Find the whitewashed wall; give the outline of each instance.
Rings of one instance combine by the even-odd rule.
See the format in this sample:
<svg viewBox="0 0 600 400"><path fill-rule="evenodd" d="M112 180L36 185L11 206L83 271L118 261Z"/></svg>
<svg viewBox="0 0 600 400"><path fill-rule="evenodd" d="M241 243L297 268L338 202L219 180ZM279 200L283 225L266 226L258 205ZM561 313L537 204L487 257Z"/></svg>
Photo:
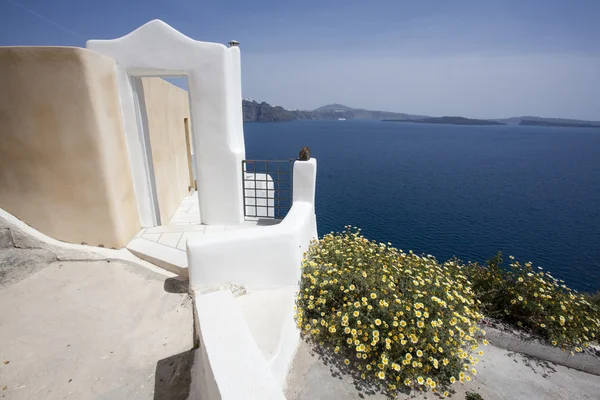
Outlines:
<svg viewBox="0 0 600 400"><path fill-rule="evenodd" d="M251 229L229 231L207 235L191 236L187 242L188 267L190 279L190 291L201 292L233 283L252 289L265 289L297 284L300 277L300 266L304 251L308 249L311 240L317 238L316 216L314 206L317 162L315 158L308 161L296 161L293 170L293 205L284 220L277 225L256 227Z"/></svg>
<svg viewBox="0 0 600 400"><path fill-rule="evenodd" d="M317 163L315 159L307 161L296 161L293 170L293 203L290 211L281 224L191 237L187 240L187 250L190 287L194 300L200 347L196 352L190 395L190 399L283 399L283 387L300 338L293 316L293 305L301 273L301 261L312 240L317 239L315 208L316 171ZM228 287L231 283L241 285L251 292L267 289L284 289L260 291L269 295L268 300L259 307L261 314L268 308L268 315L281 314L282 323L279 327L273 323L253 335L266 335L272 340L278 340L275 353L270 360L259 349L248 324L253 322L253 312L243 316ZM278 334L267 334L268 329L279 329Z"/></svg>

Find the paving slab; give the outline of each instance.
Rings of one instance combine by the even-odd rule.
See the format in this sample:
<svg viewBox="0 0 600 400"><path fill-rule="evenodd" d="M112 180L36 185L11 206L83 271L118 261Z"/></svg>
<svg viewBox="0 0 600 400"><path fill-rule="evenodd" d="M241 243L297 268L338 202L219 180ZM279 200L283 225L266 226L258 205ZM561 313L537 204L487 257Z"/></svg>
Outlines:
<svg viewBox="0 0 600 400"><path fill-rule="evenodd" d="M173 280L142 267L119 262L94 261L90 262L54 262L20 281L0 290L0 397L13 400L38 399L156 399L185 400L188 395L193 342L193 320L191 300L187 294L187 285L173 284Z"/></svg>
<svg viewBox="0 0 600 400"><path fill-rule="evenodd" d="M533 400L537 399L550 400L600 399L600 377L491 346L487 346L477 368L478 374L472 381L464 384L459 383L452 385L454 392L450 398L464 400L467 392L478 392L484 400L518 400L522 399ZM383 394L356 387L360 384L349 375L340 371L336 366L336 360L332 363L329 354L325 357L318 354L312 344L302 341L292 365L288 379L285 393L288 400L334 400L341 399L348 400L359 399L382 400L388 398ZM434 393L413 393L399 395L396 399L439 399Z"/></svg>

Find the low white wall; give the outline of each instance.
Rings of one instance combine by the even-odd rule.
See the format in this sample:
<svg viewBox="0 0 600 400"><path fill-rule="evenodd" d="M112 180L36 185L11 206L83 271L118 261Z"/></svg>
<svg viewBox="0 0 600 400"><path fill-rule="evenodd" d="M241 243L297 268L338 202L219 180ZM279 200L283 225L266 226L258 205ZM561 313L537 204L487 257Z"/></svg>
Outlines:
<svg viewBox="0 0 600 400"><path fill-rule="evenodd" d="M301 261L312 240L317 240L316 218L315 214L316 159L295 162L293 172L293 206L281 224L191 237L187 240L187 250L190 290L194 294L197 328L200 344L192 374L191 399L284 399L282 390L299 338L299 332L292 317L293 301L290 302L290 314L286 315L279 335L275 335L278 347L272 359L268 361L261 351L241 311L235 304L230 290L215 290L234 284L243 286L252 291L298 285L301 273Z"/></svg>
<svg viewBox="0 0 600 400"><path fill-rule="evenodd" d="M312 240L317 238L316 216L314 206L317 164L315 158L308 161L296 161L293 170L293 204L286 218L278 225L258 227L251 229L231 231L209 235L190 237L187 242L187 252L190 281L190 290L194 292L205 292L230 284L242 285L251 290L265 289L298 284L302 257Z"/></svg>

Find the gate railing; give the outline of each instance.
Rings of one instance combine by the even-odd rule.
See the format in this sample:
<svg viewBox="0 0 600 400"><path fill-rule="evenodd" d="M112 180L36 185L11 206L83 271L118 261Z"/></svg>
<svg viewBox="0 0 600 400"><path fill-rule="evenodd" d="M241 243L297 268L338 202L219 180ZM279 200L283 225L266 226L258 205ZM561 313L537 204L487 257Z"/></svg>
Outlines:
<svg viewBox="0 0 600 400"><path fill-rule="evenodd" d="M293 166L294 160L242 160L242 167L244 203L244 216L254 218L264 218L283 219L287 214L292 206L293 192Z"/></svg>

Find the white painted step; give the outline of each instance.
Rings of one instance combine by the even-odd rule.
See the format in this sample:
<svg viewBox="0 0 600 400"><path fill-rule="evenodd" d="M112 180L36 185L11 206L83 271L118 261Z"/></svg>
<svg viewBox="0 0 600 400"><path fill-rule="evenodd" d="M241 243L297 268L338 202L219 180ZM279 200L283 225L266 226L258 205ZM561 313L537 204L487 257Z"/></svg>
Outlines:
<svg viewBox="0 0 600 400"><path fill-rule="evenodd" d="M255 292L240 296L235 299L237 305L240 309L248 325L256 343L270 366L274 376L281 386L284 382L291 362L294 356L299 339L300 332L297 328L293 317L296 294L298 290L297 286L289 286L280 288Z"/></svg>
<svg viewBox="0 0 600 400"><path fill-rule="evenodd" d="M185 250L181 250L177 248L171 247L139 237L130 241L126 248L132 253L138 257L164 269L182 276L188 276L187 256Z"/></svg>
<svg viewBox="0 0 600 400"><path fill-rule="evenodd" d="M277 382L270 366L258 347L243 315L229 289L201 295L194 295L195 312L197 317L200 346L196 351L195 361L191 373L192 382L189 399L208 400L212 399L233 400L285 400L281 384Z"/></svg>

